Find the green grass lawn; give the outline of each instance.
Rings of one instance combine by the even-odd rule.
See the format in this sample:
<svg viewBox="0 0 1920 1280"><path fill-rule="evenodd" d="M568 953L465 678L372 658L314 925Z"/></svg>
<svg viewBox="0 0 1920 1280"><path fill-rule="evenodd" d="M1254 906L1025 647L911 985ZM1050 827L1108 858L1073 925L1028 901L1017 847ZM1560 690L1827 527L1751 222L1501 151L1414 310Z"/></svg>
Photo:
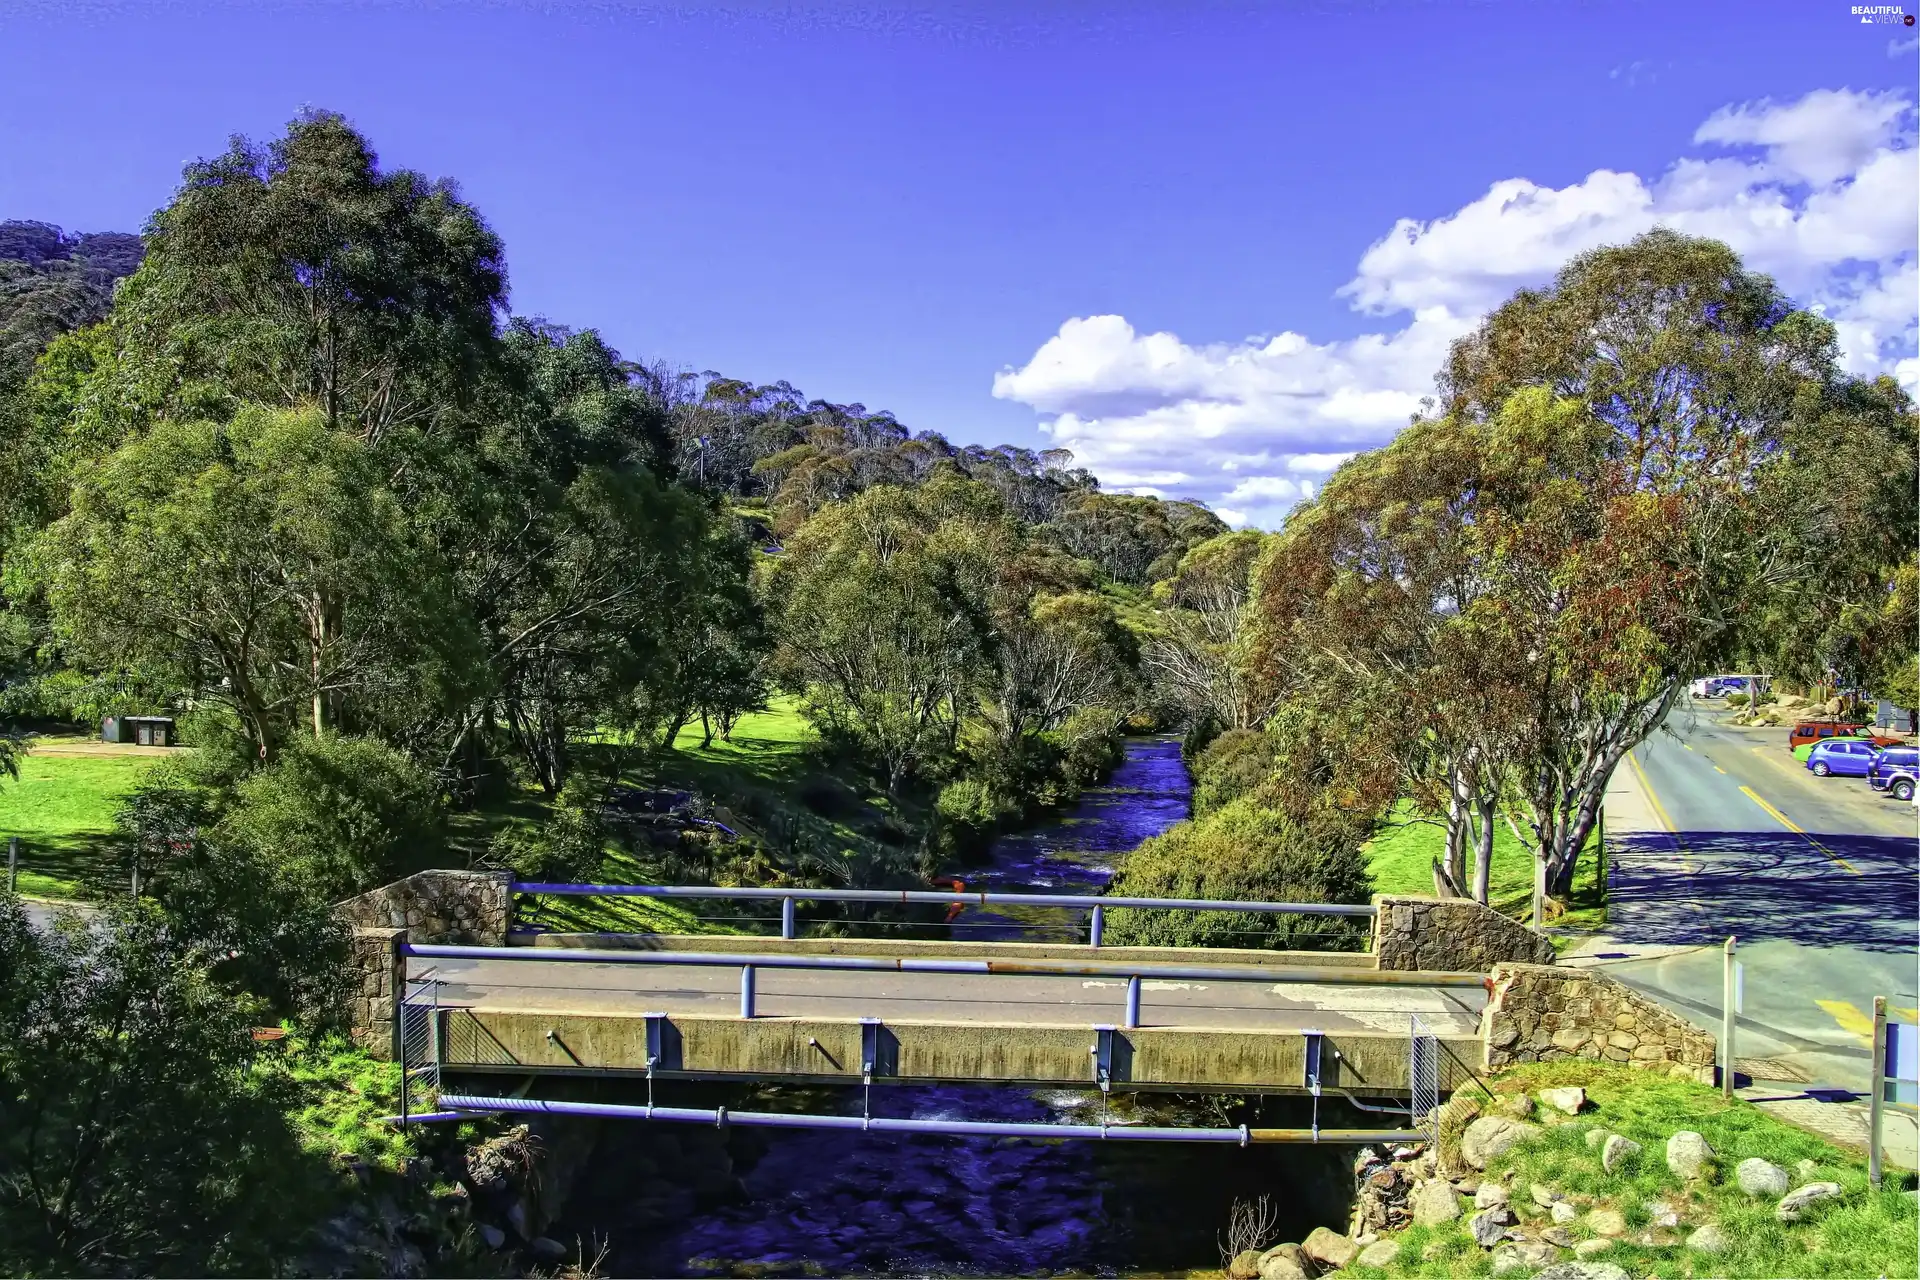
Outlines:
<svg viewBox="0 0 1920 1280"><path fill-rule="evenodd" d="M1532 1227L1542 1226L1546 1215L1533 1204L1530 1188L1537 1183L1568 1197L1583 1213L1568 1229L1576 1237L1591 1236L1583 1214L1592 1207L1620 1209L1633 1235L1649 1224L1648 1205L1660 1200L1677 1209L1683 1226L1637 1243L1621 1239L1596 1257L1637 1277L1882 1277L1920 1274L1911 1176L1891 1175L1879 1192L1869 1187L1864 1160L1737 1099L1727 1103L1715 1088L1580 1060L1516 1068L1499 1076L1495 1089L1503 1095L1561 1085L1584 1086L1590 1104L1577 1119L1543 1114L1544 1131L1490 1167L1487 1175L1506 1174L1512 1203ZM1401 1254L1388 1275L1479 1276L1489 1271L1491 1259L1456 1222L1400 1233ZM1756 1156L1787 1170L1795 1185L1805 1181L1834 1181L1843 1193L1792 1225L1775 1220L1773 1200L1748 1198L1731 1176L1738 1161ZM1682 1130L1699 1132L1716 1153L1716 1177L1685 1185L1664 1164L1665 1139ZM1609 1174L1585 1136L1595 1126L1640 1143L1643 1149ZM1708 1223L1717 1223L1732 1243L1727 1252L1708 1259L1684 1248L1685 1233ZM1357 1277L1383 1274L1372 1268L1354 1268ZM1803 1159L1814 1166L1807 1175L1797 1169Z"/></svg>
<svg viewBox="0 0 1920 1280"><path fill-rule="evenodd" d="M63 898L79 897L84 882L100 869L117 806L158 759L149 755L74 755L31 752L22 759L18 781L0 780L0 845L8 836L20 838L20 892L30 895Z"/></svg>
<svg viewBox="0 0 1920 1280"><path fill-rule="evenodd" d="M1444 849L1444 827L1437 822L1421 821L1408 802L1398 803L1366 848L1376 893L1432 895L1434 891L1432 865ZM1489 904L1506 914L1530 917L1533 873L1532 858L1504 822L1496 824L1489 884ZM1599 880L1600 833L1596 827L1576 868L1572 903L1555 924L1573 929L1596 929L1605 924L1604 892Z"/></svg>

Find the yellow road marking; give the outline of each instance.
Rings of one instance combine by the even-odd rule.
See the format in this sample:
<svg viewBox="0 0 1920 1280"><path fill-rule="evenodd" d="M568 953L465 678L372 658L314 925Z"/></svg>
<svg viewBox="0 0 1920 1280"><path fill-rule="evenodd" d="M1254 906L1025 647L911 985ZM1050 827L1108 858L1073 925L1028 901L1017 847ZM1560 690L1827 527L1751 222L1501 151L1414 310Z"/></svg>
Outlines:
<svg viewBox="0 0 1920 1280"><path fill-rule="evenodd" d="M1889 1006L1888 1013L1892 1016L1910 1021L1920 1019L1920 1009L1895 1007Z"/></svg>
<svg viewBox="0 0 1920 1280"><path fill-rule="evenodd" d="M1713 766L1718 773L1725 775L1727 771L1720 767L1716 765Z"/></svg>
<svg viewBox="0 0 1920 1280"><path fill-rule="evenodd" d="M1743 785L1739 789L1771 816L1792 832L1800 835L1838 865L1854 875L1862 874L1848 862L1834 854L1816 839L1757 794L1749 787Z"/></svg>
<svg viewBox="0 0 1920 1280"><path fill-rule="evenodd" d="M1682 741L1681 745L1686 749L1690 751L1694 750L1691 744Z"/></svg>
<svg viewBox="0 0 1920 1280"><path fill-rule="evenodd" d="M1872 1018L1850 1002L1827 1000L1816 1000L1816 1004L1833 1018L1842 1030L1855 1037L1865 1044L1871 1047L1873 1028Z"/></svg>
<svg viewBox="0 0 1920 1280"><path fill-rule="evenodd" d="M1686 853L1686 845L1674 823L1653 788L1650 779L1636 757L1630 751L1626 758L1631 765L1650 805L1672 839L1678 852ZM1700 869L1699 865L1684 859L1682 864L1686 874L1697 874Z"/></svg>

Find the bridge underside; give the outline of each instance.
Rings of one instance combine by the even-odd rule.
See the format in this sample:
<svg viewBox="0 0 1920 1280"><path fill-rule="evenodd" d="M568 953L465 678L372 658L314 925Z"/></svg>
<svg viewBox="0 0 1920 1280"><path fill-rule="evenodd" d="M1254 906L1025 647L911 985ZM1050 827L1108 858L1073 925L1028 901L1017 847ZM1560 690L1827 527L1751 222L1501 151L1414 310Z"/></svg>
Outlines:
<svg viewBox="0 0 1920 1280"><path fill-rule="evenodd" d="M1306 1093L1308 1036L1301 1032L1150 1027L1132 1029L923 1021L891 1022L870 1029L855 1019L773 1017L739 1018L678 1014L652 1019L626 1014L500 1009L443 1009L440 1058L442 1070L564 1075L645 1075L650 1055L658 1058L655 1073L663 1076L834 1083L860 1082L867 1053L873 1053L875 1082L1093 1086L1103 1060L1113 1089ZM1407 1033L1326 1033L1321 1048L1321 1084L1362 1097L1407 1096L1411 1046ZM1445 1093L1466 1082L1481 1050L1476 1036L1440 1036L1437 1085Z"/></svg>

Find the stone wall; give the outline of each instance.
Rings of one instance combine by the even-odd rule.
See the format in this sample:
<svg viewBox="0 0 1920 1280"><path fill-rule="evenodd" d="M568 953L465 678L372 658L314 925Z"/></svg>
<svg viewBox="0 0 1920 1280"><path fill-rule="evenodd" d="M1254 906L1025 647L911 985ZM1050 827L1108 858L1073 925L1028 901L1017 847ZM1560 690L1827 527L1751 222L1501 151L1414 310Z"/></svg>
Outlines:
<svg viewBox="0 0 1920 1280"><path fill-rule="evenodd" d="M1716 1038L1614 980L1589 969L1568 969L1529 964L1502 964L1493 969L1493 994L1483 1014L1482 1030L1487 1068L1498 1069L1512 1064L1577 1058L1608 1061L1710 1084L1715 1080Z"/></svg>
<svg viewBox="0 0 1920 1280"><path fill-rule="evenodd" d="M334 910L356 929L405 929L411 941L498 946L506 944L511 902L509 872L486 873L445 870L427 870L338 904Z"/></svg>
<svg viewBox="0 0 1920 1280"><path fill-rule="evenodd" d="M428 870L337 904L335 911L353 930L348 977L348 1021L354 1041L380 1057L396 1053L394 1001L404 996L405 958L399 947L404 941L499 946L506 944L511 908L510 874Z"/></svg>
<svg viewBox="0 0 1920 1280"><path fill-rule="evenodd" d="M1460 972L1484 972L1501 963L1552 964L1554 952L1550 942L1500 913L1471 900L1375 895L1376 917L1373 949L1379 969Z"/></svg>

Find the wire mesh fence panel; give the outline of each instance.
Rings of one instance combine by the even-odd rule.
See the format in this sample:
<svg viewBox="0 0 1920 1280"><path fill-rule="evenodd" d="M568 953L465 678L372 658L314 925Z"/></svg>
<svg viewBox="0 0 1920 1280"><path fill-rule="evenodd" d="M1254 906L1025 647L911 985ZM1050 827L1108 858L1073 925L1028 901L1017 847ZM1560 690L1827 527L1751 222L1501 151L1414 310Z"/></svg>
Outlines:
<svg viewBox="0 0 1920 1280"><path fill-rule="evenodd" d="M1409 1077L1413 1125L1426 1127L1429 1139L1437 1151L1438 1144L1439 1066L1439 1045L1437 1037L1418 1014L1409 1014Z"/></svg>
<svg viewBox="0 0 1920 1280"><path fill-rule="evenodd" d="M427 973L409 977L399 1011L399 1033L402 1074L400 1105L401 1117L429 1112L436 1108L440 1082L440 1024L438 1002L439 981L430 969Z"/></svg>

